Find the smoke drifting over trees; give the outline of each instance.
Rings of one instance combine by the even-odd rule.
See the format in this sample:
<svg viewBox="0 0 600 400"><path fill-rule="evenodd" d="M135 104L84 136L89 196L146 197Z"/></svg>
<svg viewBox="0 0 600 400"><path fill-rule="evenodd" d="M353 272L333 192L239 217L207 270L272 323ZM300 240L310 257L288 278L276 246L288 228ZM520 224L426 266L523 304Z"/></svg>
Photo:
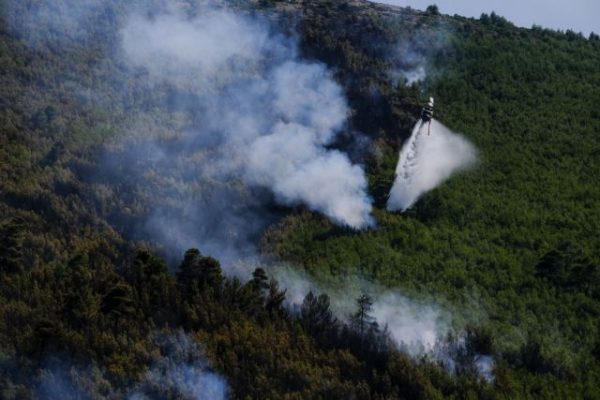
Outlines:
<svg viewBox="0 0 600 400"><path fill-rule="evenodd" d="M173 335L155 334L154 339L161 351L161 356L149 369L142 379L128 396L128 400L142 400L151 399L161 396L178 397L199 400L224 400L228 398L228 388L225 379L210 370L196 341L181 331Z"/></svg>
<svg viewBox="0 0 600 400"><path fill-rule="evenodd" d="M111 144L101 158L99 167L85 178L96 183L94 196L109 196L116 186L131 193L120 198L122 212L113 213L114 224L121 225L129 238L147 240L159 245L172 260L189 247L197 246L227 262L255 255L254 243L264 228L276 218L273 203L289 206L303 206L323 214L337 224L355 229L363 229L374 225L364 169L334 145L339 133L346 127L349 110L343 90L323 63L301 59L296 39L280 32L276 25L263 17L229 9L221 3L170 4L160 1L126 6L121 14L111 16L120 28L114 33L98 15L112 15L113 4L96 1L66 2L56 0L27 8L20 4L9 6L10 26L34 48L43 48L42 26L53 34L52 38L65 47L93 44L95 36L109 39L113 45L103 48L106 60L97 66L104 81L94 87L82 76L62 77L74 91L73 96L118 110L112 125ZM143 193L147 204L133 204L131 200ZM114 65L118 67L118 79L106 76ZM135 215L134 224L128 224L120 214ZM136 113L127 114L129 108L136 108Z"/></svg>
<svg viewBox="0 0 600 400"><path fill-rule="evenodd" d="M199 162L194 166L205 178L217 180L240 179L252 186L265 188L271 191L278 202L287 205L305 204L308 208L323 213L336 223L358 229L372 225L370 198L366 192L366 178L361 166L353 165L343 152L327 149L346 122L348 110L342 90L323 64L299 60L294 41L270 30L268 24L224 10L207 9L201 16L190 18L176 11L151 17L132 16L122 28L122 47L125 57L133 67L147 71L150 82L158 85L167 84L182 88L194 100L182 106L203 110L200 119L189 125L180 140L199 154L210 151L207 162Z"/></svg>
<svg viewBox="0 0 600 400"><path fill-rule="evenodd" d="M149 335L149 340L157 346L158 352L148 369L139 380L122 388L113 386L96 363L81 363L62 355L52 355L46 359L38 375L25 382L37 399L109 399L126 398L130 400L144 400L164 398L178 398L200 400L226 400L229 390L225 379L211 370L197 342L181 330L172 334L156 332ZM10 398L10 392L2 393Z"/></svg>
<svg viewBox="0 0 600 400"><path fill-rule="evenodd" d="M330 296L331 308L338 319L345 321L355 311L355 300L365 294L370 295L372 316L380 327L387 327L390 336L396 344L414 356L418 356L432 350L436 342L444 337L450 330L450 315L432 302L416 302L398 292L381 287L366 280L355 277L340 278L337 287L330 287L315 281L305 274L286 266L274 266L269 270L283 287L287 288L286 297L293 309L293 304L301 304L309 292L326 293Z"/></svg>
<svg viewBox="0 0 600 400"><path fill-rule="evenodd" d="M95 398L231 396L235 398L353 398L532 397L597 398L600 363L597 318L599 291L597 148L597 74L600 56L597 38L515 27L495 14L476 20L355 1L227 1L223 2L142 0L6 0L0 8L0 63L2 67L0 102L0 398ZM433 146L428 159L417 152L415 165L404 164L416 180L395 187L390 200L413 210L395 214L384 210L398 160L398 144L409 135L425 95L440 98L439 118L478 145L482 166L439 185L475 154L472 147L451 135L423 135L405 149ZM296 276L278 266L279 262L291 264Z"/></svg>

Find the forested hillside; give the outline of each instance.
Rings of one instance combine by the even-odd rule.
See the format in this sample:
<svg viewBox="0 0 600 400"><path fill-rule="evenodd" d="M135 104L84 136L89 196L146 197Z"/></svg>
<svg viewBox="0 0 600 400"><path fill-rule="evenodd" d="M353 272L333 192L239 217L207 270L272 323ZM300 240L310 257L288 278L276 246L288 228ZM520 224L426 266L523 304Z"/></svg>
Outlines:
<svg viewBox="0 0 600 400"><path fill-rule="evenodd" d="M0 398L355 398L359 399L424 398L600 398L600 37L538 28L523 29L494 14L475 19L441 15L434 6L423 12L360 1L231 1L214 3L51 0L47 2L6 0L0 3ZM225 164L238 156L234 134L247 135L246 126L266 126L279 103L257 95L271 74L278 86L297 87L272 71L294 72L310 109L312 90L329 94L345 121L314 119L288 112L282 122L305 121L337 132L316 154L346 154L353 166L364 168L372 218L366 229L353 229L335 219L337 210L305 201L288 201L278 183L267 186ZM401 146L410 134L425 98L436 97L436 118L471 141L478 150L478 163L426 194L406 213L389 213L385 208ZM146 55L139 46L163 42L149 28L177 38L208 23L201 16L208 12L227 23L242 21L242 36L261 38L268 45L254 65L230 60L220 76L187 73L153 47ZM434 347L416 353L395 339L397 324L377 319L377 294L392 292L433 308L451 316ZM341 314L335 306L349 281L367 282L372 291L361 295ZM287 272L290 268L315 286L298 301ZM127 48L127 40L141 32L142 39ZM190 58L207 70L205 57ZM232 132L220 133L223 118ZM139 64L148 57L164 64ZM216 38L227 35L215 26ZM179 18L196 25L172 23Z"/></svg>

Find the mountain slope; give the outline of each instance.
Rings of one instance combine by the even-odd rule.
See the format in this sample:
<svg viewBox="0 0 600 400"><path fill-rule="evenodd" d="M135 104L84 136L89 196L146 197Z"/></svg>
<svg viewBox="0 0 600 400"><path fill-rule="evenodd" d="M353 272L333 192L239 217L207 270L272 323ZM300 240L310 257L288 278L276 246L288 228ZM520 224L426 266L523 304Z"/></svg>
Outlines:
<svg viewBox="0 0 600 400"><path fill-rule="evenodd" d="M302 206L283 207L269 194L245 186L238 180L215 182L199 176L198 162L214 154L186 147L181 135L203 119L185 85L148 85L144 71L132 72L119 55L119 32L132 6L124 1L54 1L46 6L30 1L7 1L0 6L1 128L0 171L0 249L2 305L0 309L1 398L53 397L46 388L62 387L67 396L120 397L137 392L156 398L168 396L148 378L148 372L173 357L161 337L188 337L202 344L205 356L236 398L381 398L500 397L595 398L600 382L600 185L600 114L600 40L546 30L518 28L494 14L476 20L356 1L227 2L235 13L270 23L271 30L297 38L302 60L326 64L347 97L350 118L331 145L366 167L377 227L363 232L342 228ZM311 320L318 311L326 316L330 306L305 300L308 315L285 310L281 291L258 270L250 281L222 277L218 262L193 252L174 251L160 239L177 236L170 226L188 218L194 232L227 244L224 248L253 253L258 242L262 253L288 262L333 291L346 281L341 276L357 276L422 301L432 301L452 314L454 329L467 335L445 341L460 361L451 372L435 358L414 359L391 346L382 327L374 328L368 339L354 321ZM435 96L437 119L475 143L480 163L423 196L406 214L384 212L400 147L410 133L424 97ZM222 202L209 196L222 191L242 205L233 209L239 219L220 220ZM495 359L494 382L487 382L477 373L476 362L483 355ZM189 198L215 211L202 227L189 210ZM130 155L151 154L157 142L174 163ZM196 2L182 2L190 16L204 11ZM147 227L156 209L168 211L160 223ZM191 244L210 254L213 241ZM165 5L158 0L148 7L158 15ZM422 80L409 84L408 79L423 70ZM150 253L167 256L170 266ZM255 265L242 263L247 276Z"/></svg>

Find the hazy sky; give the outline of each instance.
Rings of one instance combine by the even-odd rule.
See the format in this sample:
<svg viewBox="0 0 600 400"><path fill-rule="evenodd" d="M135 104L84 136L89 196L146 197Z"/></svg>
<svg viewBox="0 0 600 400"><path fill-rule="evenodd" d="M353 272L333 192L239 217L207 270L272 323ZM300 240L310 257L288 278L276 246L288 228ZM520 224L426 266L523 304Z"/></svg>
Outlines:
<svg viewBox="0 0 600 400"><path fill-rule="evenodd" d="M587 37L590 32L600 33L600 0L378 0L378 2L410 7L423 10L430 4L437 4L441 13L452 15L457 14L470 17L478 17L484 12L490 14L493 10L497 14L506 18L516 25L529 28L534 24L549 28L562 30L571 29L577 32L583 32Z"/></svg>

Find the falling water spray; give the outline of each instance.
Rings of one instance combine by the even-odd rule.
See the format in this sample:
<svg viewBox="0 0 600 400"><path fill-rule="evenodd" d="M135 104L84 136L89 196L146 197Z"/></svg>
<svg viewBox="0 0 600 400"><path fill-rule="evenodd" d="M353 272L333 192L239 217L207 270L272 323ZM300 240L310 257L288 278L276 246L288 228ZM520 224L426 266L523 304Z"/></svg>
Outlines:
<svg viewBox="0 0 600 400"><path fill-rule="evenodd" d="M405 211L413 205L422 195L438 186L455 173L471 166L475 163L477 156L476 148L465 138L453 132L436 120L432 118L430 127L421 120L416 123L409 139L400 151L399 160L395 173L396 177L389 196L387 207L388 211Z"/></svg>

